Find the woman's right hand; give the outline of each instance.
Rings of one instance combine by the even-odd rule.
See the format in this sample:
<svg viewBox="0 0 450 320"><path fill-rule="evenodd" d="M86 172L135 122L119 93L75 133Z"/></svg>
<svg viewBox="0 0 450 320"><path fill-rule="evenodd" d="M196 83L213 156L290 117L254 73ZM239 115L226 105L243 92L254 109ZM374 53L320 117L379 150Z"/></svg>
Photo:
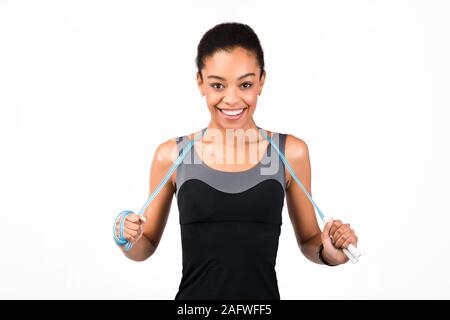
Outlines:
<svg viewBox="0 0 450 320"><path fill-rule="evenodd" d="M143 235L144 225L146 221L146 217L138 215L134 213L133 214L127 215L125 219L124 226L123 234L125 239L133 244L137 242ZM122 221L123 217L121 219L117 219L116 225L115 229L117 238L120 238L120 222Z"/></svg>

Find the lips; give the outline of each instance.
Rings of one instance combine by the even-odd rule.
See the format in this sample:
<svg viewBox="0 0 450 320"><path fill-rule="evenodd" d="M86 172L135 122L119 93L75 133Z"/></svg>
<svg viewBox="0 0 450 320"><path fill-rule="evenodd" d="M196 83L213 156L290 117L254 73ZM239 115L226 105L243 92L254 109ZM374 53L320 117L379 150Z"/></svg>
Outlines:
<svg viewBox="0 0 450 320"><path fill-rule="evenodd" d="M215 105L216 108L224 118L229 119L235 120L241 118L242 115L247 111L248 107L240 108L236 108L232 109L224 108L223 109L216 106Z"/></svg>

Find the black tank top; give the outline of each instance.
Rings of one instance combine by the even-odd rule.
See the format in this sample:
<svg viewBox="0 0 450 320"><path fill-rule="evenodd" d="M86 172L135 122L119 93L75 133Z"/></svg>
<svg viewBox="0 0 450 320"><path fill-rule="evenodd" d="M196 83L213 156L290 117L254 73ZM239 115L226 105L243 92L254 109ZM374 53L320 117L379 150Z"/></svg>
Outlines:
<svg viewBox="0 0 450 320"><path fill-rule="evenodd" d="M176 194L181 232L183 259L182 278L175 299L280 299L275 268L285 195L285 176L284 165L273 146L269 143L262 160L248 170L236 172L228 172L215 169L203 163L194 146L189 151L176 170ZM271 138L278 145L280 150L284 153L286 134L273 133ZM179 155L190 141L186 136L176 138Z"/></svg>

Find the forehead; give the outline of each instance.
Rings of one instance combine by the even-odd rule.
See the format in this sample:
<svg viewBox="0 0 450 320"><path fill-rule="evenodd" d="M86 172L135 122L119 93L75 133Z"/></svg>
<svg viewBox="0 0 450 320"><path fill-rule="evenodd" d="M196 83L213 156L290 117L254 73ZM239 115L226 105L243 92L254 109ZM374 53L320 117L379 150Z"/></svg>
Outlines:
<svg viewBox="0 0 450 320"><path fill-rule="evenodd" d="M234 78L236 75L239 76L248 72L256 72L259 67L257 60L256 55L250 51L240 47L238 47L228 51L220 50L216 52L211 56L207 57L204 61L204 70L205 74L211 74L220 75L225 77L230 76L230 78Z"/></svg>

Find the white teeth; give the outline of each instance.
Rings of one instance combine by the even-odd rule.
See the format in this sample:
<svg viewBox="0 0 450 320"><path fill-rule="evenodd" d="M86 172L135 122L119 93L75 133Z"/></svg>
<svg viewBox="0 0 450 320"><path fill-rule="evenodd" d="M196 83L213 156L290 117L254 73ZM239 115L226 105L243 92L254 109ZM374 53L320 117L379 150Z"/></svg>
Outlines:
<svg viewBox="0 0 450 320"><path fill-rule="evenodd" d="M228 115L233 116L240 114L244 109L234 110L230 111L232 110L223 110L222 108L222 112L223 112Z"/></svg>

